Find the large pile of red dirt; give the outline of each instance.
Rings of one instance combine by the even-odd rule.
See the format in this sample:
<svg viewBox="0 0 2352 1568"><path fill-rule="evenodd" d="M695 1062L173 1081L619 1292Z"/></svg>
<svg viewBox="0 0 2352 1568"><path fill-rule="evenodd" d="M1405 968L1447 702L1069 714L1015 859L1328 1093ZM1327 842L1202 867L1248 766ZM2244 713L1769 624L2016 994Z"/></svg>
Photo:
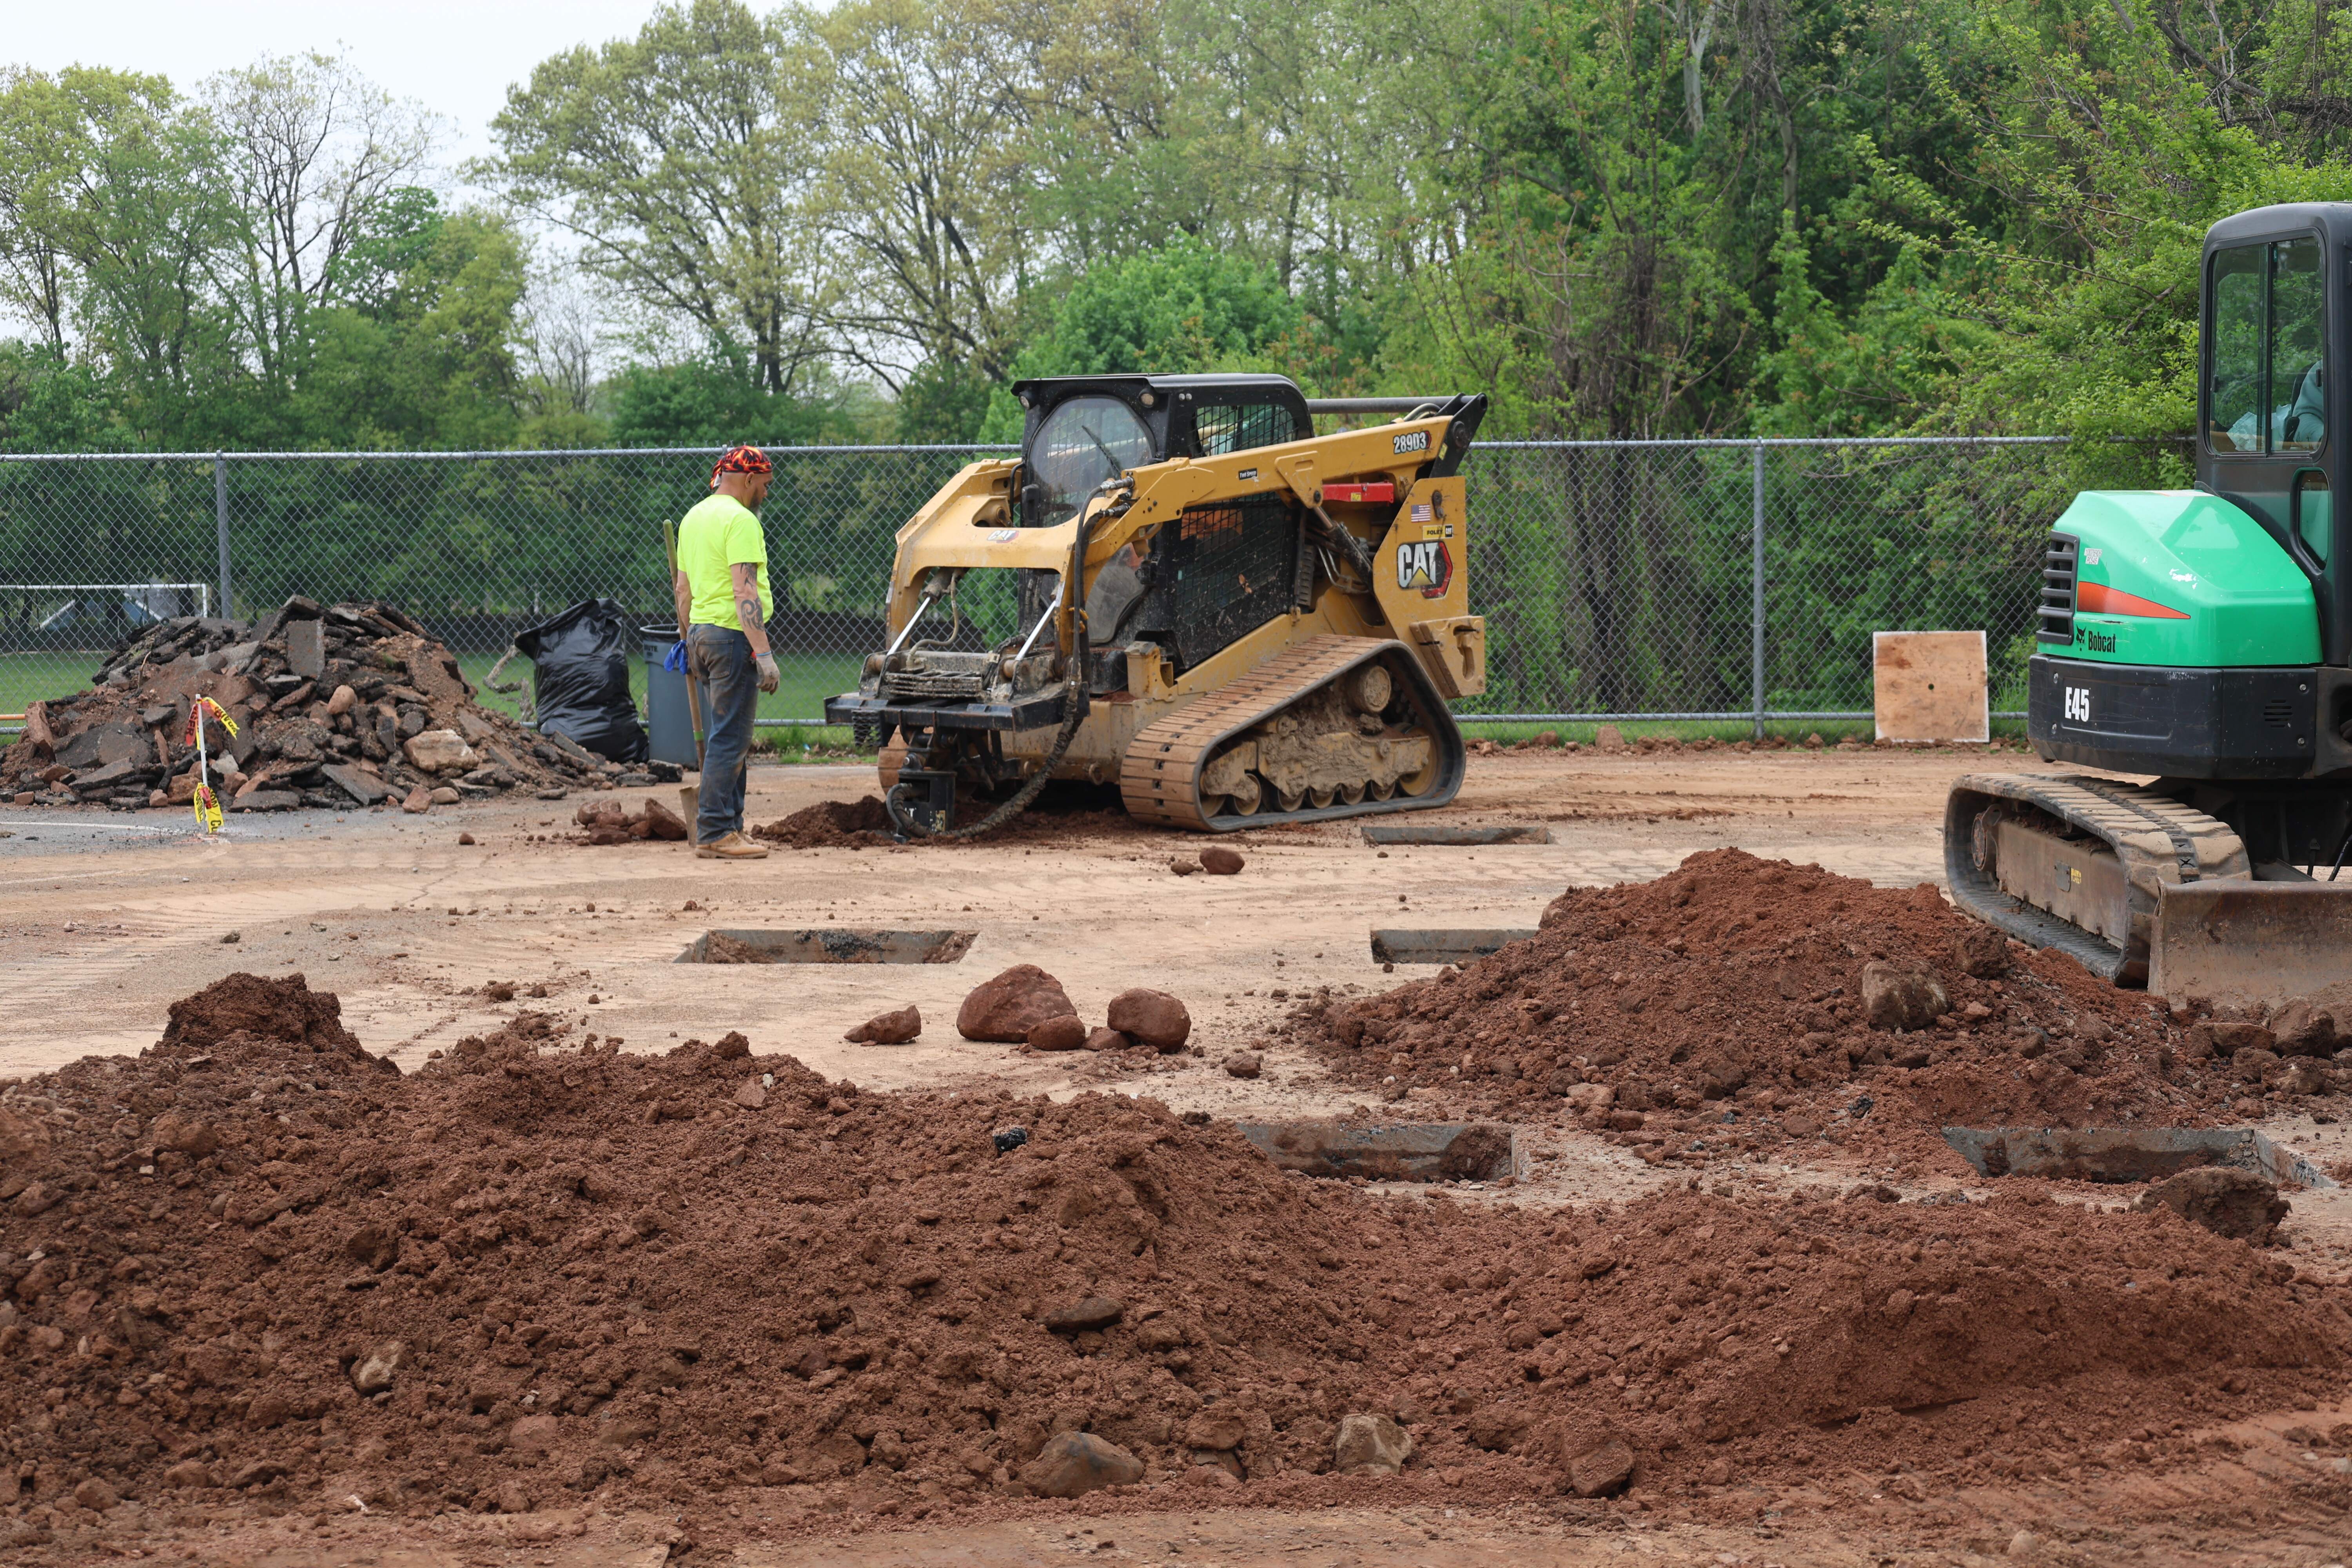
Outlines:
<svg viewBox="0 0 2352 1568"><path fill-rule="evenodd" d="M2211 1027L2185 1029L2144 994L2118 991L2057 952L2025 951L1950 906L1931 884L1901 890L1726 848L1691 856L1674 874L1647 883L1568 890L1545 911L1538 935L1464 967L1358 1001L1318 1001L1296 1026L1341 1077L1401 1091L1419 1085L1508 1115L1566 1100L1656 1161L1703 1163L1798 1146L1817 1159L1843 1148L1856 1155L1927 1154L1959 1169L1938 1135L1943 1125L2202 1124L2243 1095L2333 1092L2336 1074L2313 1061L2299 1073L2273 1049L2214 1056ZM1864 1009L1864 969L1876 963L1932 977L1949 1009L1914 1031L1873 1025ZM2257 1026L2240 1026L2264 1046L2282 1044Z"/></svg>
<svg viewBox="0 0 2352 1568"><path fill-rule="evenodd" d="M355 1051L314 1049L322 1013L238 976L176 1012L179 1043L131 1058L91 1058L7 1090L0 1107L0 1196L15 1205L0 1262L0 1426L18 1489L0 1505L45 1529L72 1522L72 1489L93 1476L127 1495L214 1508L360 1498L373 1510L520 1509L583 1497L674 1500L708 1542L743 1530L719 1511L751 1488L771 1518L815 1521L840 1509L906 1514L1019 1504L1018 1468L1054 1433L1080 1427L1134 1452L1172 1507L1247 1478L1253 1500L1336 1504L1432 1493L1486 1501L1558 1496L1577 1457L1622 1442L1643 1489L1699 1495L1727 1464L1748 1479L1822 1465L1903 1466L1955 1477L2077 1464L2091 1447L2193 1413L2228 1413L2340 1389L2352 1329L2335 1300L2269 1258L2170 1215L2101 1214L2036 1205L1733 1204L1683 1192L1615 1210L1544 1214L1390 1198L1277 1172L1230 1127L1189 1125L1152 1100L866 1093L730 1037L639 1058L531 1014L404 1079ZM1417 1443L1402 1479L1329 1476L1336 1423L1354 1411L1399 1416ZM238 1050L190 1054L197 1020L236 1016ZM991 1136L1015 1123L1028 1141L1000 1154Z"/></svg>

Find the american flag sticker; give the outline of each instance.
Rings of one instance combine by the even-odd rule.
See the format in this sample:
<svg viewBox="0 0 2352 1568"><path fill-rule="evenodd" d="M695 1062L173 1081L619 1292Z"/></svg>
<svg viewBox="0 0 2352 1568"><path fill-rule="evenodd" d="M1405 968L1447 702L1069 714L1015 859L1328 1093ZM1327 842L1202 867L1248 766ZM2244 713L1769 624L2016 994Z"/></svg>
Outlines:
<svg viewBox="0 0 2352 1568"><path fill-rule="evenodd" d="M1413 503L1411 512L1411 521L1417 522L1424 522L1433 521L1433 511L1430 503Z"/></svg>

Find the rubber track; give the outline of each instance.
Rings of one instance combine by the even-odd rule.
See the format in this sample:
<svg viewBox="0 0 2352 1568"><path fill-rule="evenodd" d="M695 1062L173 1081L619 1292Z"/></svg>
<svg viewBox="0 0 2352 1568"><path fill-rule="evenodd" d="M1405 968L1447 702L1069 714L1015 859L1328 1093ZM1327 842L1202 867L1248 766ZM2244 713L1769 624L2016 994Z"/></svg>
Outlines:
<svg viewBox="0 0 2352 1568"><path fill-rule="evenodd" d="M1459 732L1410 649L1393 640L1327 634L1304 640L1270 657L1244 676L1140 730L1123 752L1120 786L1128 812L1140 821L1197 832L1210 832L1432 807L1450 802L1461 777ZM1363 662L1378 658L1388 648L1399 652L1424 715L1444 727L1431 737L1440 752L1440 779L1426 795L1292 811L1265 810L1244 818L1209 819L1200 797L1198 782L1218 743ZM1455 762L1450 769L1444 764L1449 743Z"/></svg>
<svg viewBox="0 0 2352 1568"><path fill-rule="evenodd" d="M2215 879L2251 880L2251 866L2242 843L2225 823L2164 795L2109 780L2053 775L1968 775L1955 781L1948 803L1945 834L1947 874L1955 902L1996 927L2036 947L2056 947L2116 984L2139 984L2145 977L2154 930L2158 885ZM2123 863L2128 885L2129 938L2122 948L2017 899L1975 868L1971 846L1975 817L1989 805L2002 798L2031 805L2089 834L2115 851Z"/></svg>

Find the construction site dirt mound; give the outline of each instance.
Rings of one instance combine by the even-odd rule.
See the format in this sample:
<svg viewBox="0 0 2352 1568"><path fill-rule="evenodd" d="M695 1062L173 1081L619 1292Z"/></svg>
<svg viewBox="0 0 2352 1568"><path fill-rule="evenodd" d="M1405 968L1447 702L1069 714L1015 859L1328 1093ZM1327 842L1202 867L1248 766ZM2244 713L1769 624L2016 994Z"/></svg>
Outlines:
<svg viewBox="0 0 2352 1568"><path fill-rule="evenodd" d="M274 1047L352 1058L373 1064L376 1061L341 1025L340 999L334 994L311 991L302 974L271 978L239 972L170 1005L167 1027L152 1055L185 1059L213 1052L231 1037L242 1036L257 1042L265 1054Z"/></svg>
<svg viewBox="0 0 2352 1568"><path fill-rule="evenodd" d="M853 802L822 801L793 812L779 821L752 828L750 837L789 849L839 847L865 848L891 843L894 829L881 798L868 795Z"/></svg>
<svg viewBox="0 0 2352 1568"><path fill-rule="evenodd" d="M2177 1426L2339 1390L2352 1331L2334 1292L2171 1213L2098 1213L2036 1199L1927 1206L1805 1200L1738 1204L1679 1190L1621 1208L1544 1213L1390 1195L1278 1172L1230 1125L1192 1125L1152 1100L866 1092L730 1036L644 1057L529 1012L404 1078L313 1044L319 1011L239 980L175 1014L182 1045L78 1063L0 1095L0 1195L13 1205L0 1261L0 1426L17 1489L0 1503L37 1531L73 1524L78 1487L190 1510L524 1510L599 1499L676 1508L703 1543L867 1517L1027 1509L1025 1468L1055 1435L1083 1431L1133 1456L1139 1506L1188 1507L1245 1480L1251 1501L1299 1506L1436 1498L1501 1502L1621 1485L1705 1500L1720 1482L1882 1468L1954 1479L2063 1471ZM1401 1478L1331 1475L1338 1424L1349 1414L1394 1417L1415 1445ZM207 1018L246 1047L192 1058L183 1045Z"/></svg>
<svg viewBox="0 0 2352 1568"><path fill-rule="evenodd" d="M2239 1037L2283 1046L2261 1025L2190 1024L2139 993L2118 990L2057 952L2028 951L1954 909L1931 884L1895 889L1730 848L1693 855L1672 875L1646 883L1567 890L1546 910L1537 935L1469 964L1366 999L1314 1002L1293 1026L1343 1079L1463 1101L1504 1116L1569 1108L1657 1163L1704 1163L1801 1148L1809 1158L1920 1159L1957 1173L1965 1168L1940 1138L1943 1125L2200 1125L2277 1100L2336 1092L2341 1071L2329 1060L2231 1044Z"/></svg>
<svg viewBox="0 0 2352 1568"><path fill-rule="evenodd" d="M29 706L25 733L0 753L0 791L19 805L98 804L121 808L188 805L198 781L190 712L199 697L215 701L237 729L206 728L210 783L228 810L258 810L404 804L420 813L439 803L516 794L558 799L570 790L610 781L647 784L678 773L663 763L630 773L557 734L534 731L503 711L481 706L451 652L397 607L379 603L320 605L299 596L253 623L186 616L144 626L109 655L89 689Z"/></svg>

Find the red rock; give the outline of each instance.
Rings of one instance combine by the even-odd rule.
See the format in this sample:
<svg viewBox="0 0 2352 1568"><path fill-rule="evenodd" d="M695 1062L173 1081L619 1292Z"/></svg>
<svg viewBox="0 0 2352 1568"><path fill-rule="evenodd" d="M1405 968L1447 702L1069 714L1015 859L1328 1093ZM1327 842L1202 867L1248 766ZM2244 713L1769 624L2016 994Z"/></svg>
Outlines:
<svg viewBox="0 0 2352 1568"><path fill-rule="evenodd" d="M1141 1479L1146 1467L1126 1449L1087 1433L1071 1431L1049 1438L1035 1459L1022 1468L1020 1479L1036 1495L1058 1498L1075 1498L1103 1487L1133 1483Z"/></svg>
<svg viewBox="0 0 2352 1568"><path fill-rule="evenodd" d="M1135 1043L1130 1037L1120 1031L1105 1026L1097 1026L1088 1032L1083 1043L1086 1049L1092 1051L1118 1051L1127 1049Z"/></svg>
<svg viewBox="0 0 2352 1568"><path fill-rule="evenodd" d="M1170 869L1180 878L1194 875L1203 870L1202 864L1198 859L1179 856L1171 858Z"/></svg>
<svg viewBox="0 0 2352 1568"><path fill-rule="evenodd" d="M1262 1058L1258 1053L1242 1052L1227 1058L1222 1065L1228 1075L1235 1079L1255 1079L1260 1078L1263 1066Z"/></svg>
<svg viewBox="0 0 2352 1568"><path fill-rule="evenodd" d="M1033 964L1019 964L982 984L967 995L960 1009L956 1026L961 1036L970 1040L1006 1043L1024 1043L1031 1027L1047 1019L1075 1014L1075 1009L1056 979Z"/></svg>
<svg viewBox="0 0 2352 1568"><path fill-rule="evenodd" d="M1225 876L1238 874L1244 868L1245 861L1238 852L1223 846L1212 846L1201 851L1199 858L1201 868L1208 874Z"/></svg>
<svg viewBox="0 0 2352 1568"><path fill-rule="evenodd" d="M1146 988L1134 988L1118 994L1108 1005L1107 1025L1167 1054L1181 1048L1190 1036L1191 1020L1185 1005L1171 994Z"/></svg>
<svg viewBox="0 0 2352 1568"><path fill-rule="evenodd" d="M420 784L413 789L403 802L402 810L407 814L426 814L434 803L432 786Z"/></svg>
<svg viewBox="0 0 2352 1568"><path fill-rule="evenodd" d="M1026 1042L1031 1048L1042 1051L1065 1051L1081 1048L1087 1042L1088 1031L1080 1019L1073 1014L1042 1020L1027 1031Z"/></svg>
<svg viewBox="0 0 2352 1568"><path fill-rule="evenodd" d="M849 1042L879 1045L896 1045L909 1042L919 1036L922 1025L919 1008L912 1004L902 1007L880 1014L847 1032L844 1038Z"/></svg>
<svg viewBox="0 0 2352 1568"><path fill-rule="evenodd" d="M194 1158L200 1158L216 1152L220 1142L218 1133L210 1123L199 1119L167 1111L157 1116L150 1125L149 1141L155 1149L179 1152Z"/></svg>
<svg viewBox="0 0 2352 1568"><path fill-rule="evenodd" d="M1904 967L1874 960L1863 966L1860 987L1865 1015L1872 1028L1883 1030L1916 1030L1927 1028L1950 1007L1948 993L1936 976L1924 969Z"/></svg>
<svg viewBox="0 0 2352 1568"><path fill-rule="evenodd" d="M1579 1497L1589 1498L1621 1491L1630 1483L1635 1465L1635 1455L1622 1440L1612 1438L1586 1449L1573 1457L1568 1465L1570 1488Z"/></svg>

